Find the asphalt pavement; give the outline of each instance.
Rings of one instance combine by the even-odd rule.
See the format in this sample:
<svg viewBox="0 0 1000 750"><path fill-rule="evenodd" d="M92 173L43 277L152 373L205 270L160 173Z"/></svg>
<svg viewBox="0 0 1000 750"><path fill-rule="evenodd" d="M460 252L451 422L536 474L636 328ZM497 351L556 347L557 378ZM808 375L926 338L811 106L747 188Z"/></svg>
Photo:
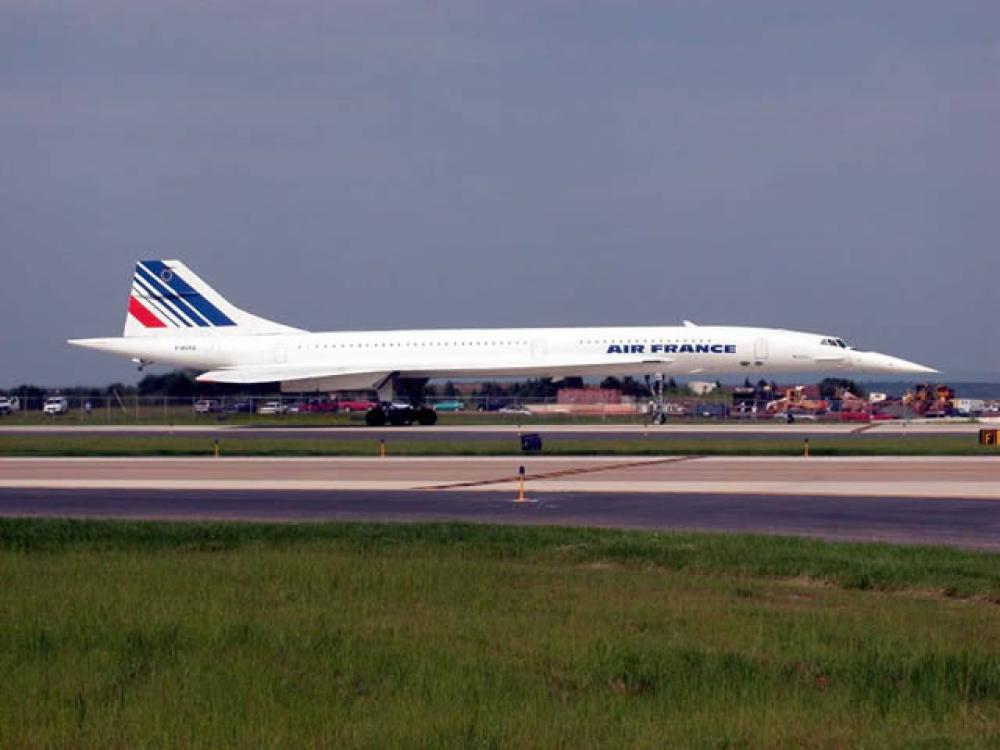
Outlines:
<svg viewBox="0 0 1000 750"><path fill-rule="evenodd" d="M687 530L792 535L838 540L920 543L1000 550L1000 503L982 500L781 495L659 493L529 492L529 502L518 503L512 491L265 491L54 489L0 489L0 515L42 517L307 522L330 521L456 522L597 527L675 531Z"/></svg>

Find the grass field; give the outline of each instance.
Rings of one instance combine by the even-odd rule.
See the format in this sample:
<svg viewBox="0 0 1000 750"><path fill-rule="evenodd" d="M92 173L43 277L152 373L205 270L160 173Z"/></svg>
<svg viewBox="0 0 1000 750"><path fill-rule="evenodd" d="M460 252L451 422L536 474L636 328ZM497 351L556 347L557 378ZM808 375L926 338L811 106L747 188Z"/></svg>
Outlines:
<svg viewBox="0 0 1000 750"><path fill-rule="evenodd" d="M0 435L0 456L204 456L213 454L214 444L212 438L183 435L113 435L91 436L55 435ZM730 439L722 437L664 439L640 437L625 439L566 439L545 435L542 455L803 455L803 441L799 438ZM979 446L975 434L948 436L857 436L810 439L810 456L923 455L1000 455L997 446ZM377 440L322 438L317 439L247 438L227 436L220 440L221 454L230 456L375 456L380 448ZM516 455L522 453L517 435L504 438L473 440L418 440L402 438L386 440L388 455L417 456L454 455Z"/></svg>
<svg viewBox="0 0 1000 750"><path fill-rule="evenodd" d="M784 538L473 526L176 524L0 520L0 747L475 747L494 748L795 747L999 747L1000 734L1000 556L949 549L835 544Z"/></svg>

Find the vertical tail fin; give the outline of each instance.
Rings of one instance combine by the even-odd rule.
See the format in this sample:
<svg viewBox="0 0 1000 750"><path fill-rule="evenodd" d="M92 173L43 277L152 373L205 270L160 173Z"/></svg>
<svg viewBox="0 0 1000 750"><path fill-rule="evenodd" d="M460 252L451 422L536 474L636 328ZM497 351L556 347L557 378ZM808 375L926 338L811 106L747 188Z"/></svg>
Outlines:
<svg viewBox="0 0 1000 750"><path fill-rule="evenodd" d="M140 336L175 335L180 332L199 334L203 332L238 334L260 334L294 332L300 330L255 316L234 306L179 260L148 260L137 262L134 272L124 331L125 337Z"/></svg>

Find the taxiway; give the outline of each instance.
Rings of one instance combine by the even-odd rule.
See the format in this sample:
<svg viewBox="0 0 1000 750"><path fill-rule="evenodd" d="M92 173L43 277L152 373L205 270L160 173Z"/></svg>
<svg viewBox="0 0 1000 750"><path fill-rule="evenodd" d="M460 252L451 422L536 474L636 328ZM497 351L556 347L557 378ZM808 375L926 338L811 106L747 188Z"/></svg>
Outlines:
<svg viewBox="0 0 1000 750"><path fill-rule="evenodd" d="M931 543L1000 550L1000 459L989 457L910 458L707 458L685 457L557 458L486 457L398 458L16 458L0 459L0 511L1 515L178 519L275 520L462 521L751 532L813 536L826 538ZM525 472L527 503L516 502L521 466Z"/></svg>

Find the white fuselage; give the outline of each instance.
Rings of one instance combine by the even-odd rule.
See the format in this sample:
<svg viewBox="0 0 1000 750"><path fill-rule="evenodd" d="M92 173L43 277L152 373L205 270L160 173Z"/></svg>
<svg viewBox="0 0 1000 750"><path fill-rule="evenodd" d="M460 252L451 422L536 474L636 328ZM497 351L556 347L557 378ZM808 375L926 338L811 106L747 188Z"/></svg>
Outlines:
<svg viewBox="0 0 1000 750"><path fill-rule="evenodd" d="M82 345L146 361L210 370L240 367L314 365L396 373L402 377L440 377L614 375L662 373L681 377L735 373L752 377L764 373L848 371L901 374L934 371L920 365L886 355L847 348L837 339L817 334L775 329L717 326L473 329L212 335L212 330L157 337L130 337L84 340Z"/></svg>
<svg viewBox="0 0 1000 750"><path fill-rule="evenodd" d="M383 402L391 401L397 381L424 381L435 378L548 377L626 375L708 376L734 372L754 379L766 373L827 372L848 371L897 374L934 371L928 368L886 355L850 349L840 338L776 329L696 325L641 327L478 329L369 331L312 333L262 318L233 305L179 259L138 261L134 270L122 338L70 339L72 345L119 354L144 363L153 362L203 370L198 381L231 384L279 383L284 391L299 392L375 389Z"/></svg>

